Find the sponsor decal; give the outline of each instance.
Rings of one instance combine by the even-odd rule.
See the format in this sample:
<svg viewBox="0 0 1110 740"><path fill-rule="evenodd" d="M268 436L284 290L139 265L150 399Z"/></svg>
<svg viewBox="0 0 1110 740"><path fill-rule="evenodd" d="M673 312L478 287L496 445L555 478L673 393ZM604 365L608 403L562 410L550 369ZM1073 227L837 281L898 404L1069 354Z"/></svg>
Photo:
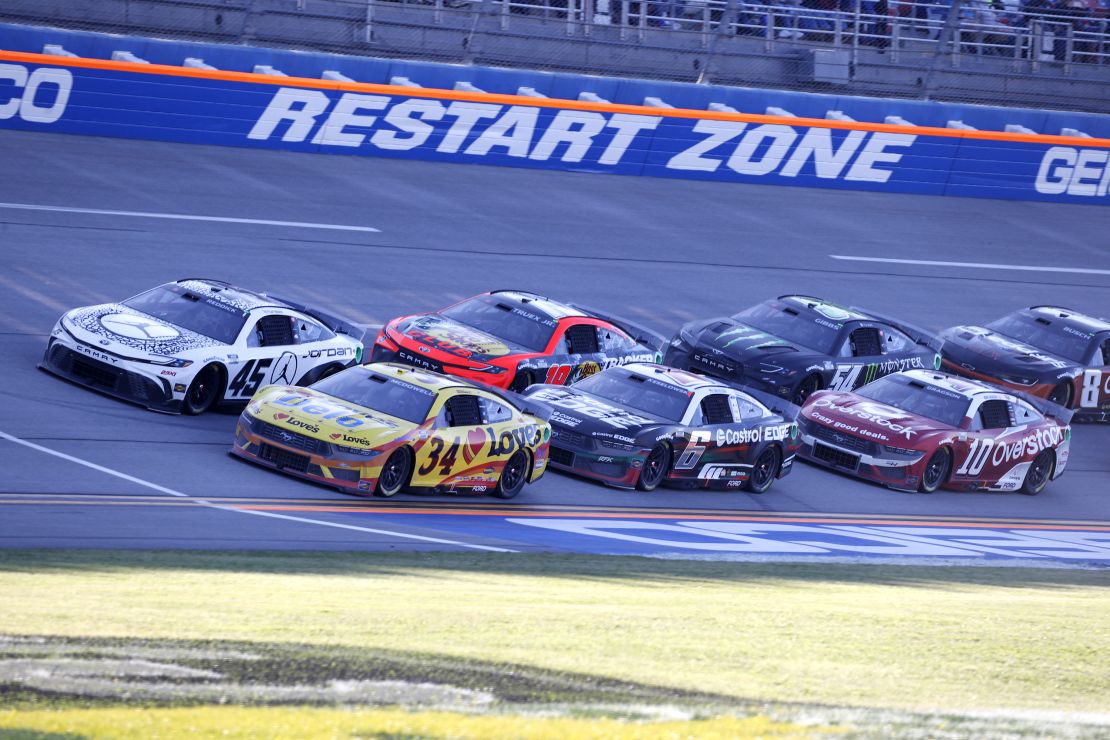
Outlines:
<svg viewBox="0 0 1110 740"><path fill-rule="evenodd" d="M372 446L373 443L368 439L344 433L333 433L329 435L331 440L338 442L351 443L367 446Z"/></svg>
<svg viewBox="0 0 1110 740"><path fill-rule="evenodd" d="M1042 157L1034 185L1038 193L1049 195L1066 195L1091 197L1105 197L1110 187L1110 150L1079 148L1058 146L1049 148Z"/></svg>
<svg viewBox="0 0 1110 740"><path fill-rule="evenodd" d="M507 456L513 453L517 448L524 448L534 444L538 444L541 438L540 430L538 425L527 425L522 427L504 431L498 435L492 427L485 428L490 440L490 456Z"/></svg>
<svg viewBox="0 0 1110 740"><path fill-rule="evenodd" d="M569 427L576 427L582 423L582 420L574 417L569 416L558 411L553 411L549 420L554 424Z"/></svg>
<svg viewBox="0 0 1110 740"><path fill-rule="evenodd" d="M383 418L373 416L367 413L328 401L299 395L291 394L274 399L273 404L294 408L303 413L314 416L319 416L322 420L331 421L340 426L347 428L355 428L363 426L369 419L377 424L395 429L397 425ZM287 414L274 413L275 418L287 416Z"/></svg>
<svg viewBox="0 0 1110 740"><path fill-rule="evenodd" d="M771 426L757 427L745 429L718 428L715 432L715 441L718 446L740 445L758 443L762 441L784 441L791 432L792 424L781 424Z"/></svg>
<svg viewBox="0 0 1110 740"><path fill-rule="evenodd" d="M633 414L616 406L611 405L591 397L571 395L564 391L553 388L542 388L530 397L535 399L585 415L609 426L621 429L626 429L652 423L650 419Z"/></svg>
<svg viewBox="0 0 1110 740"><path fill-rule="evenodd" d="M282 384L287 385L291 385L295 384L297 377L297 366L298 368L297 356L291 352L283 352L274 364L271 371L270 380L270 384L277 385Z"/></svg>
<svg viewBox="0 0 1110 740"><path fill-rule="evenodd" d="M924 365L920 357L915 356L909 358L885 360L879 363L855 364L837 364L836 370L829 384L829 390L846 391L864 385L888 374L913 369L924 369Z"/></svg>
<svg viewBox="0 0 1110 740"><path fill-rule="evenodd" d="M79 343L74 346L76 350L88 356L103 362L108 363L113 365L118 363L118 359L112 356L98 351L85 345Z"/></svg>
<svg viewBox="0 0 1110 740"><path fill-rule="evenodd" d="M150 340L154 341L172 339L180 336L180 332L172 327L149 318L133 314L119 313L113 313L100 317L99 322L104 329L113 334L131 339Z"/></svg>
<svg viewBox="0 0 1110 740"><path fill-rule="evenodd" d="M170 370L165 370L165 369L160 371L160 375L164 376L168 376L172 377L176 376L176 371Z"/></svg>
<svg viewBox="0 0 1110 740"><path fill-rule="evenodd" d="M340 357L355 356L356 352L356 348L352 347L338 347L336 348L331 348L311 349L300 356L304 359L311 359Z"/></svg>
<svg viewBox="0 0 1110 740"><path fill-rule="evenodd" d="M5 100L0 103L0 120L17 118L30 123L49 124L58 121L64 113L73 87L73 78L70 70L53 67L40 67L31 71L22 65L10 64L0 64L0 88L6 91Z"/></svg>
<svg viewBox="0 0 1110 740"><path fill-rule="evenodd" d="M813 408L824 408L836 413L858 418L889 430L894 433L903 435L908 440L912 440L917 431L908 425L896 423L889 418L880 414L866 411L857 407L836 404L835 402L827 398L819 398L813 401Z"/></svg>

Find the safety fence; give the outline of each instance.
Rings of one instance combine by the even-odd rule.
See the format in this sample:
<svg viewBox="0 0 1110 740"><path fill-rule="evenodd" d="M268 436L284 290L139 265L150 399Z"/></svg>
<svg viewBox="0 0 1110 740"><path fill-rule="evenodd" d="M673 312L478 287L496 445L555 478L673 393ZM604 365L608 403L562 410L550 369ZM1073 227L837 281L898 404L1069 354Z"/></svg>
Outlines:
<svg viewBox="0 0 1110 740"><path fill-rule="evenodd" d="M329 153L635 175L892 192L1106 204L1110 181L1110 139L927 127L659 107L354 82L332 70L321 79L214 70L200 64L177 66L0 51L0 87L12 91L0 107L0 128Z"/></svg>

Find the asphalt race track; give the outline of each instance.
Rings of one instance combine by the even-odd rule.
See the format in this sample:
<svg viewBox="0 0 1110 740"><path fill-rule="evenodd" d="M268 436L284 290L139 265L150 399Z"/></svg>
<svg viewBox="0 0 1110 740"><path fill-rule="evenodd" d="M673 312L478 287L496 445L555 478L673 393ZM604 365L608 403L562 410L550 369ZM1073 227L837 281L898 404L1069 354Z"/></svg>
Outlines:
<svg viewBox="0 0 1110 740"><path fill-rule="evenodd" d="M951 553L921 545L915 554L959 555L974 528L1005 540L1024 530L1047 538L1078 529L1090 559L1110 562L1110 425L1076 427L1068 472L1040 494L898 493L801 464L766 494L672 491L638 495L552 472L511 502L445 495L402 496L386 501L356 498L250 466L226 455L236 417L223 413L194 418L155 414L68 384L35 369L54 321L67 308L120 299L179 277L215 277L324 304L368 324L443 305L490 288L520 287L597 306L645 322L667 335L690 318L727 314L768 297L796 291L894 314L933 329L985 321L1021 306L1053 302L1096 314L1110 314L1110 209L1098 207L829 191L452 165L0 131L0 344L0 547L139 547L356 549L450 549L771 552L751 534L806 532L809 544L782 546L777 553L816 554L818 540L837 545L829 551L883 553L852 538L876 524L906 530L890 536L891 553L925 530L961 540ZM597 537L581 531L587 522L613 522L636 535ZM982 265L835 260L831 255ZM1027 541L1022 556L1039 557Z"/></svg>

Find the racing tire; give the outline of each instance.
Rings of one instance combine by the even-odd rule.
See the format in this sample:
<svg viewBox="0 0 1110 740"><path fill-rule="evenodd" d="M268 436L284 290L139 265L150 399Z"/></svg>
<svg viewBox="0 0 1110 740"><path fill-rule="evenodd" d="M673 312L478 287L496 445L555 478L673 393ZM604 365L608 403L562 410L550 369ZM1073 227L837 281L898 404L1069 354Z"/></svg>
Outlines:
<svg viewBox="0 0 1110 740"><path fill-rule="evenodd" d="M509 386L509 390L518 393L522 392L535 382L531 371L518 372Z"/></svg>
<svg viewBox="0 0 1110 740"><path fill-rule="evenodd" d="M820 390L821 384L820 376L812 375L804 379L795 390L791 401L794 405L801 406L813 392Z"/></svg>
<svg viewBox="0 0 1110 740"><path fill-rule="evenodd" d="M1061 382L1054 387L1047 399L1050 402L1064 407L1065 408L1070 408L1072 397L1072 387L1070 383L1066 382Z"/></svg>
<svg viewBox="0 0 1110 740"><path fill-rule="evenodd" d="M413 463L412 455L406 446L394 451L384 464L373 491L373 495L379 497L392 497L403 491L408 484L411 475Z"/></svg>
<svg viewBox="0 0 1110 740"><path fill-rule="evenodd" d="M753 468L745 487L750 493L762 494L770 488L778 474L781 464L781 454L778 447L770 445L761 452L754 463Z"/></svg>
<svg viewBox="0 0 1110 740"><path fill-rule="evenodd" d="M1027 495L1036 495L1043 491L1051 477L1054 468L1055 460L1054 453L1050 450L1042 450L1033 461L1026 473L1020 493Z"/></svg>
<svg viewBox="0 0 1110 740"><path fill-rule="evenodd" d="M501 499L512 499L525 487L529 466L529 457L526 452L519 450L506 462L492 495Z"/></svg>
<svg viewBox="0 0 1110 740"><path fill-rule="evenodd" d="M182 412L189 415L198 415L204 413L214 406L221 394L223 387L223 373L218 365L213 364L205 367L196 375L187 390L182 405Z"/></svg>
<svg viewBox="0 0 1110 740"><path fill-rule="evenodd" d="M644 461L637 483L637 488L642 491L648 492L652 491L662 483L669 469L671 460L671 451L669 446L660 442L653 447Z"/></svg>
<svg viewBox="0 0 1110 740"><path fill-rule="evenodd" d="M948 448L942 447L937 449L929 459L922 474L922 478L918 490L924 493L931 493L937 490L948 478L951 466L952 456Z"/></svg>

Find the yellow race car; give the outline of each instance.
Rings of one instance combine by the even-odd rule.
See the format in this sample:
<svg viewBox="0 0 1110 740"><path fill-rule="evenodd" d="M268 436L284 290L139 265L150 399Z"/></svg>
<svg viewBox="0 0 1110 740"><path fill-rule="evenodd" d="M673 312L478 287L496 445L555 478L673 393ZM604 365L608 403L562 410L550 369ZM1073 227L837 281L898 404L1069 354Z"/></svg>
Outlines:
<svg viewBox="0 0 1110 740"><path fill-rule="evenodd" d="M410 487L451 491L462 489L508 499L517 495L527 482L537 481L547 467L551 429L545 418L551 409L509 394L429 371L388 363L351 367L308 387L268 386L255 393L239 420L231 453L264 466L357 493L390 497Z"/></svg>

